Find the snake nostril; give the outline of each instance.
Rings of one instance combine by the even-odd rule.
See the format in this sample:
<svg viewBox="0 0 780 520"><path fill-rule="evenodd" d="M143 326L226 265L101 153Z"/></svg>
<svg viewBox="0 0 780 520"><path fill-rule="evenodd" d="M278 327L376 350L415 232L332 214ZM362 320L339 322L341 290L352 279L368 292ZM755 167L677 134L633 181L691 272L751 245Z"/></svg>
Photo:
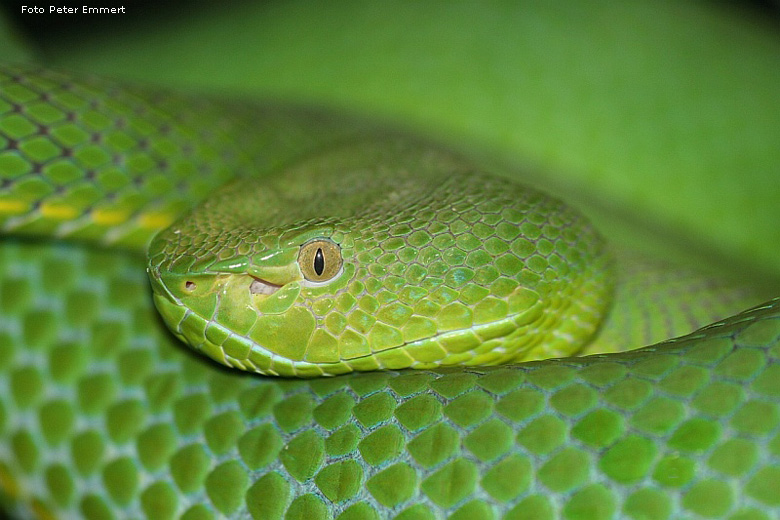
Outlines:
<svg viewBox="0 0 780 520"><path fill-rule="evenodd" d="M190 281L186 281L185 284L185 289L190 292L194 291L196 289L197 285L195 282Z"/></svg>

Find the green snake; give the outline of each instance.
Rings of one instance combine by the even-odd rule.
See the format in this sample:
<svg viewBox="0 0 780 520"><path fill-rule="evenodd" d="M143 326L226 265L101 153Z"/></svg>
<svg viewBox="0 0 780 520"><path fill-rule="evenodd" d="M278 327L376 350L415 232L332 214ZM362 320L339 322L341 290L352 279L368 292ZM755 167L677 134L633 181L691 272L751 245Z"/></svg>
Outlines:
<svg viewBox="0 0 780 520"><path fill-rule="evenodd" d="M500 170L433 144L360 121L307 110L236 104L32 68L0 66L0 444L0 489L5 510L21 518L552 518L775 518L780 507L779 302L760 304L761 292L722 281L718 277L634 253L557 199L522 184L526 171ZM683 334L689 335L635 352L516 364L531 359L627 350ZM241 372L234 367L305 378L279 378ZM328 377L313 376L380 368L392 370ZM174 335L183 336L200 354L187 349ZM687 334L727 315L732 318Z"/></svg>
<svg viewBox="0 0 780 520"><path fill-rule="evenodd" d="M240 106L23 67L4 67L0 73L2 273L0 352L0 484L7 507L24 518L381 518L771 518L780 506L780 302L774 300L741 313L755 295L690 270L646 259L607 243L579 212L536 190L490 172L432 143L305 110ZM666 343L628 352L520 363L539 358L624 350L687 332L731 313L733 317ZM153 310L149 279L160 311L171 335ZM200 353L188 351L172 335L182 337ZM248 372L306 378L269 378ZM221 368L202 353L234 368Z"/></svg>

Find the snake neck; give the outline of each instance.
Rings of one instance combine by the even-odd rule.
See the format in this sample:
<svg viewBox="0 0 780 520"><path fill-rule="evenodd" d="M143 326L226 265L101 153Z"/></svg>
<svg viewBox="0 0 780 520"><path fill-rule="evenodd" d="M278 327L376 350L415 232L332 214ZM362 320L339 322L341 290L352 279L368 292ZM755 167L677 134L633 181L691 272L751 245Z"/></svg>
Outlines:
<svg viewBox="0 0 780 520"><path fill-rule="evenodd" d="M580 354L586 355L630 350L690 333L710 323L723 319L759 302L763 299L754 289L707 272L655 258L611 244L610 249L615 264L614 275L615 283L612 302L596 335Z"/></svg>

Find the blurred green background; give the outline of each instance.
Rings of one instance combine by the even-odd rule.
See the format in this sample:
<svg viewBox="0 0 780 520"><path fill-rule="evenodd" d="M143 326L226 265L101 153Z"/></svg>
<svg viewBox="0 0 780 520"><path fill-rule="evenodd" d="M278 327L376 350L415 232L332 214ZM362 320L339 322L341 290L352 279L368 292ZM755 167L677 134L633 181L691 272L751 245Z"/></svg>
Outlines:
<svg viewBox="0 0 780 520"><path fill-rule="evenodd" d="M611 235L646 249L670 248L675 254L718 265L734 273L780 287L780 10L775 2L574 0L569 2L481 0L459 1L369 0L260 2L153 1L126 1L126 16L21 15L21 2L4 1L5 20L0 20L0 57L9 60L36 60L48 65L225 96L309 103L367 115L452 143L492 162L520 166L531 183L542 185L584 207Z"/></svg>

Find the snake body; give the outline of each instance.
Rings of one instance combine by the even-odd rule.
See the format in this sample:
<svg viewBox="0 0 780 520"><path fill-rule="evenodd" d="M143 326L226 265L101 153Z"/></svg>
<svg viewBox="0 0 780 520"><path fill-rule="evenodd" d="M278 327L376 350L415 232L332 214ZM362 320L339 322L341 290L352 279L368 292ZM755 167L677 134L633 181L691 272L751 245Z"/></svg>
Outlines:
<svg viewBox="0 0 780 520"><path fill-rule="evenodd" d="M7 508L25 518L396 518L579 518L774 518L780 508L780 303L776 299L738 314L750 296L712 283L700 291L712 305L676 307L669 293L630 289L655 286L667 267L624 265L629 255L610 249L578 213L534 190L477 171L471 164L433 146L393 135L365 140L363 125L295 111L254 109L25 68L0 69L0 225L5 230L0 249L0 488ZM431 368L460 362L501 362L572 353L625 350L653 337L653 319L630 311L655 308L688 316L681 325L661 318L664 337L686 333L719 315L732 317L678 338L638 350L510 365ZM265 377L220 366L181 346L155 314L144 268L148 266L158 305L173 332L227 365L270 373L310 376L376 368L418 368L305 379ZM325 252L312 275L302 251L314 240L335 244L341 263L324 283L307 283L327 272ZM704 276L683 274L685 289L700 287ZM150 245L148 261L140 254L158 230L173 224ZM481 350L485 344L500 347L497 355ZM213 193L236 174L244 177Z"/></svg>

